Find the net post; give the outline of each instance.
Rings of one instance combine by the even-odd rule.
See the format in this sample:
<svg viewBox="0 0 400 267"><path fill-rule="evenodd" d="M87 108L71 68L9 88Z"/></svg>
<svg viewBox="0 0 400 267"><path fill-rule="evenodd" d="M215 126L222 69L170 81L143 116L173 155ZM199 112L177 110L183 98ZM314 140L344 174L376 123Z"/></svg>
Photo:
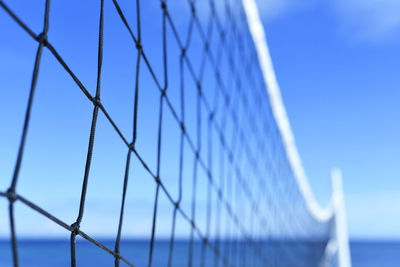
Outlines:
<svg viewBox="0 0 400 267"><path fill-rule="evenodd" d="M331 172L331 179L333 195L332 197L334 213L335 237L337 245L337 254L338 266L343 267L351 267L350 254L348 235L347 230L345 209L343 192L342 179L342 175L340 169L334 168Z"/></svg>

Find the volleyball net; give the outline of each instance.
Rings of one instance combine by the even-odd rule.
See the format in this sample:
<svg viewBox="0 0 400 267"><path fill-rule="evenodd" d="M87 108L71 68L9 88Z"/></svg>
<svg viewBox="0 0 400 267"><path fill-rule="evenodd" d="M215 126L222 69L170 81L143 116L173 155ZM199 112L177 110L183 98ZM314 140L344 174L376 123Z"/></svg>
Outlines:
<svg viewBox="0 0 400 267"><path fill-rule="evenodd" d="M46 0L40 8L41 27L30 25L22 7L12 2L0 1L1 16L37 45L32 74L17 73L32 79L26 88L8 88L10 96L17 89L24 98L25 112L21 118L22 129L11 153L17 157L14 167L4 166L2 173L8 185L0 189L0 198L9 208L2 213L7 215L12 261L16 267L19 262L19 232L23 237L24 227L40 229L40 220L25 221L17 209L29 209L53 225L38 232L46 236L49 230L68 234L70 266L83 266L78 257L80 240L91 243L109 255L114 265L149 266L350 266L340 181L336 177L331 204L325 209L320 208L312 194L297 151L276 80L256 5L253 0L199 1L140 1L104 0L88 3L73 1L66 3ZM131 239L142 239L144 249L135 249L125 245ZM67 203L56 201L68 195L64 190L72 193ZM89 43L94 40L90 53L82 52ZM9 105L10 113L17 112L18 105ZM93 28L95 24L96 33L84 34ZM12 35L3 40L12 43ZM84 135L85 143L78 141Z"/></svg>

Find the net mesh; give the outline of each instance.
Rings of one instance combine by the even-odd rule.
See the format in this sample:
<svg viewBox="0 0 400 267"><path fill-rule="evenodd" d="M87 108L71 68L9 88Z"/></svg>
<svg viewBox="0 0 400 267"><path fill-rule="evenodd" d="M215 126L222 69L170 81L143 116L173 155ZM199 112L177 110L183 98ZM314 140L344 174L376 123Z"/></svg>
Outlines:
<svg viewBox="0 0 400 267"><path fill-rule="evenodd" d="M15 218L15 203L20 203L39 213L70 233L70 266L79 265L79 242L75 239L83 238L114 257L116 267L122 263L132 266L161 266L160 261L169 266L318 266L323 260L326 245L332 233L331 222L318 222L310 214L303 199L286 156L281 136L274 119L254 46L240 0L212 1L108 1L101 0L91 10L95 9L98 33L96 83L89 89L66 61L85 60L72 53L65 57L53 46L51 24L60 18L51 17L52 4L47 0L43 8L44 22L39 35L1 0L0 7L4 13L38 44L31 83L27 89L28 99L16 164L11 177L11 185L0 193L9 203L9 229L14 266L18 265L18 222ZM19 192L17 183L24 165L25 142L36 142L29 134L31 112L35 110L34 97L42 89L38 80L43 53L48 53L69 76L85 98L85 102L93 103L85 163L81 169L82 176L69 178L81 183L75 190L81 192L73 222L62 219ZM103 242L84 227L86 200L90 187L97 187L99 173L91 171L92 162L96 157L96 137L103 128L98 126L98 120L108 124L126 152L123 175L113 172L110 182L120 184L118 222L112 231L115 242ZM128 70L118 74L132 77L127 97L131 105L130 113L120 114L107 106L107 94L118 94L119 84L108 82L107 53L107 33L115 31L107 26L108 13L111 20L117 18L124 29L121 33L134 51ZM124 228L138 228L143 213L125 223L129 208L131 187L145 191L146 200L152 203L145 219L149 230L141 236L147 248L146 261L142 263L133 256L134 251L123 250ZM45 184L40 187L43 192L51 192L51 186ZM142 185L145 179L152 182L148 188ZM50 79L48 70L41 79ZM114 86L114 91L107 90L106 86ZM104 188L104 195L111 193ZM160 22L153 25L152 20Z"/></svg>

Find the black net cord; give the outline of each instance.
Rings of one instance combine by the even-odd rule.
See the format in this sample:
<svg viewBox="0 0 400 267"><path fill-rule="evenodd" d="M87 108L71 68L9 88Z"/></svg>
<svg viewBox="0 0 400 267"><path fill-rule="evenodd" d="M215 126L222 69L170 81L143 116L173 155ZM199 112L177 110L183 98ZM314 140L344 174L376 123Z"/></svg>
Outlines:
<svg viewBox="0 0 400 267"><path fill-rule="evenodd" d="M39 71L41 57L43 48L47 41L47 34L49 27L49 16L50 2L51 1L47 0L45 8L44 23L43 30L41 34L36 37L39 43L36 55L34 66L30 91L23 129L15 167L12 179L11 185L7 191L7 195L9 202L9 217L12 247L13 258L14 266L19 266L18 257L17 242L15 226L14 215L14 203L16 199L16 186L21 165L29 124L35 90L37 82ZM0 3L7 12L12 14L12 12L8 9L6 5L1 2ZM18 17L14 16L14 20ZM23 25L22 22L18 24ZM19 21L17 18L17 22Z"/></svg>
<svg viewBox="0 0 400 267"><path fill-rule="evenodd" d="M76 222L71 225L73 229L70 240L71 248L71 266L74 267L76 266L76 236L78 233L83 216L89 175L92 158L96 126L99 108L100 102L100 89L101 73L103 53L103 29L104 15L103 17L104 9L104 0L101 0L100 11L99 33L98 50L98 56L97 79L96 94L94 100L94 106L91 126L89 139L88 150L84 174L81 197L79 211L78 216Z"/></svg>
<svg viewBox="0 0 400 267"><path fill-rule="evenodd" d="M117 235L116 239L114 252L116 253L115 262L115 266L118 267L120 262L120 244L122 228L126 194L129 174L129 170L131 155L135 145L137 134L137 126L138 108L139 86L139 79L141 56L141 51L142 53L141 45L137 45L139 48L137 54L137 59L135 81L134 109L133 114L133 126L132 141L128 149L128 153L127 158L125 172L122 198L120 215ZM140 3L141 2L137 1L137 13L138 35L138 43L141 44L141 38L140 15Z"/></svg>

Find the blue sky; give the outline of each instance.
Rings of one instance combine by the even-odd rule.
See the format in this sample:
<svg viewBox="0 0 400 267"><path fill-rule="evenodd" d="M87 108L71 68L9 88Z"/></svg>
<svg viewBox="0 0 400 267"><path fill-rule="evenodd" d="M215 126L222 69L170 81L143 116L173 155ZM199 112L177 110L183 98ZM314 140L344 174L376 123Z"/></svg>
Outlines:
<svg viewBox="0 0 400 267"><path fill-rule="evenodd" d="M398 73L400 66L400 21L397 15L400 10L400 5L394 0L348 1L341 0L323 1L266 0L259 4L277 77L299 151L315 196L322 206L327 205L330 195L330 170L334 167L342 168L349 230L352 238L400 238L400 206L400 179L398 170L400 145L400 108L400 77ZM20 193L64 220L72 222L76 217L86 153L92 106L49 53L45 50L41 67L28 141L18 188ZM0 153L1 178L0 190L7 188L14 166L37 44L1 10L0 17L0 48L0 120L2 132L0 144L6 153ZM96 85L98 8L91 3L82 3L79 9L73 4L54 2L51 7L49 39L92 94ZM104 74L102 84L102 101L125 135L130 137L132 129L132 101L136 51L110 1L106 1L105 21ZM120 198L122 179L109 182L116 172L122 175L125 166L126 148L100 114L95 149L96 157L91 168L93 177L99 177L94 185L90 179L85 220L82 227L100 233L116 228ZM140 226L135 229L124 229L130 234L139 235L150 230L148 220L152 214L152 203L145 200L154 196L154 183L135 159L130 168L136 171L133 177L143 177L140 188L130 185L131 195L126 208L133 211L126 215L126 225L133 221ZM50 233L67 237L67 233L25 207L17 204L21 235L40 235ZM156 147L157 113L148 112L146 119L139 118L138 149L149 162L155 163L152 152ZM24 3L13 2L8 4L38 34L42 26L43 1ZM143 44L152 47L149 60L154 63L156 74L162 77L162 50L156 45L162 41L161 35L143 30ZM143 71L143 82L154 89L140 103L139 109L148 110L158 106L158 93L147 71ZM6 201L0 198L0 236L8 235ZM182 12L182 16L176 18L179 32L184 36L188 6L174 3L173 8ZM178 159L177 140L170 138L171 142L165 143L171 162ZM142 18L145 29L161 29L161 20L148 16ZM172 210L165 199L160 199L161 213L169 214ZM176 165L160 170L166 176L176 176ZM178 136L180 131L167 123L166 132L171 136ZM142 5L143 12L159 8L159 2ZM135 13L126 8L129 21L136 21ZM171 191L176 195L176 184L170 180ZM178 84L178 79L171 78L171 87ZM102 225L97 223L99 214L109 214L101 217ZM172 53L179 54L177 48L171 45ZM122 8L128 6L126 1L121 1ZM171 114L166 114L168 120L172 121ZM46 186L53 190L44 192Z"/></svg>
<svg viewBox="0 0 400 267"><path fill-rule="evenodd" d="M399 203L400 193L400 183L398 169L400 161L399 121L400 117L400 77L398 73L400 66L399 36L400 22L397 15L400 7L398 1L310 1L301 4L297 1L265 1L262 11L268 40L278 80L300 154L314 192L320 203L327 203L330 189L329 172L331 167L341 167L343 174L349 231L352 237L374 238L372 237L399 238L400 232L396 226L400 221Z"/></svg>

